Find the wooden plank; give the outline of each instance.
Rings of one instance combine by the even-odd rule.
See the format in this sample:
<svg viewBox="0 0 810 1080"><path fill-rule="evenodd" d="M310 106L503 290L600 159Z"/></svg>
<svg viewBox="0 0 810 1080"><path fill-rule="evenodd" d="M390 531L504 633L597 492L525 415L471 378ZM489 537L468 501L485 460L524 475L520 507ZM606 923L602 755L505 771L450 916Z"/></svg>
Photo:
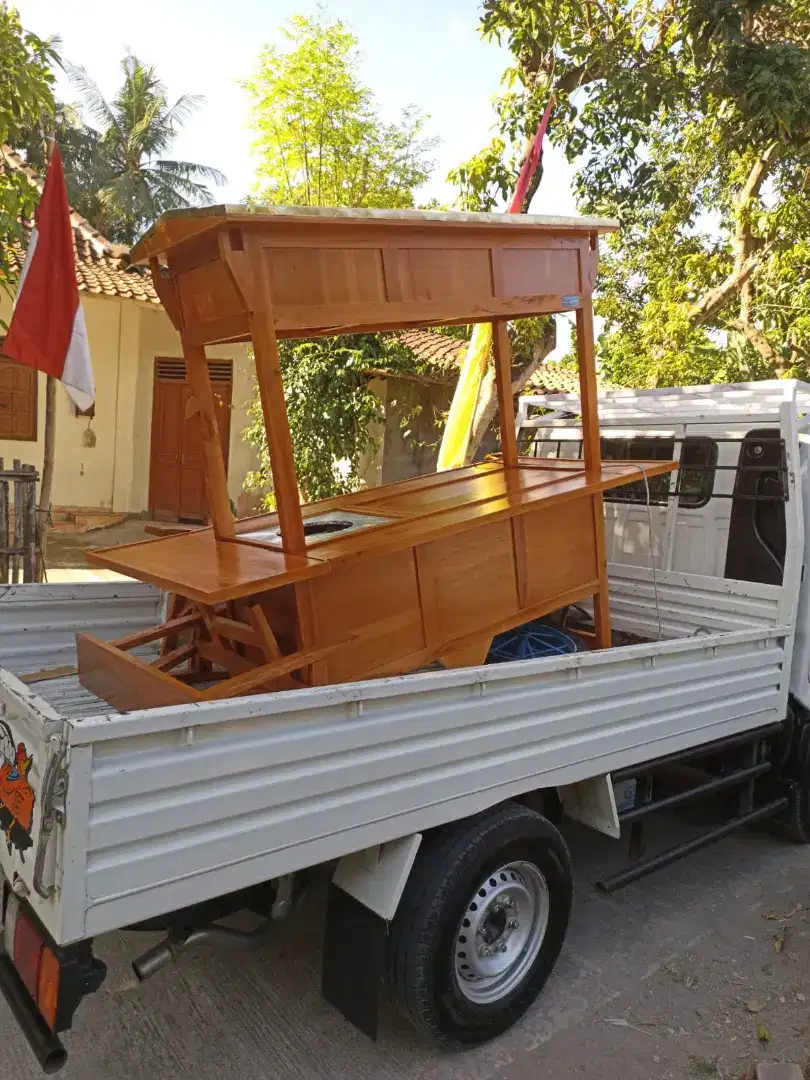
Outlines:
<svg viewBox="0 0 810 1080"><path fill-rule="evenodd" d="M62 665L57 667L19 675L17 677L22 683L29 684L78 674L78 668L71 665Z"/></svg>
<svg viewBox="0 0 810 1080"><path fill-rule="evenodd" d="M199 530L188 534L174 536L106 549L98 549L86 552L88 561L155 585L169 592L178 593L202 604L210 605L254 595L317 575L330 573L329 564L317 559L292 555L265 547L260 548L239 542L218 541L211 530Z"/></svg>
<svg viewBox="0 0 810 1080"><path fill-rule="evenodd" d="M197 650L200 656L222 667L232 675L236 675L255 670L257 666L255 661L240 655L232 650L221 647L212 642L200 641L197 645Z"/></svg>
<svg viewBox="0 0 810 1080"><path fill-rule="evenodd" d="M275 309L275 333L278 338L332 336L336 334L376 332L440 325L457 325L488 321L498 318L510 319L577 310L576 302L563 303L563 296L559 294L494 297L477 296L461 302L457 297L435 300L412 300L399 303L330 304L318 305L289 305Z"/></svg>
<svg viewBox="0 0 810 1080"><path fill-rule="evenodd" d="M202 696L206 701L237 696L254 691L282 676L311 665L327 656L337 646L328 646L300 651L238 675L202 692Z"/></svg>
<svg viewBox="0 0 810 1080"><path fill-rule="evenodd" d="M369 553L366 558L342 561L334 566L332 574L311 581L312 604L315 614L314 627L316 634L313 645L335 644L335 651L328 658L328 682L340 682L357 677L393 656L414 651L426 645L413 549L408 549L392 553Z"/></svg>
<svg viewBox="0 0 810 1080"><path fill-rule="evenodd" d="M252 626L228 617L217 615L211 618L211 626L220 637L225 637L230 640L253 646L260 646L261 642L255 630Z"/></svg>
<svg viewBox="0 0 810 1080"><path fill-rule="evenodd" d="M450 218L440 215L430 217L391 212L383 216L353 215L338 211L333 214L280 214L269 211L261 215L251 208L233 206L213 215L208 209L194 216L186 213L164 215L132 251L133 263L145 262L208 232L241 229L246 239L249 232L256 234L269 246L300 245L305 237L307 243L344 246L349 238L352 246L385 242L398 246L410 247L422 244L430 246L464 245L477 246L541 246L547 238L557 243L568 238L575 245L583 235L616 231L618 222L599 218L516 215L486 218L476 215Z"/></svg>
<svg viewBox="0 0 810 1080"><path fill-rule="evenodd" d="M168 674L152 667L130 654L87 634L77 634L76 641L80 684L98 697L108 702L121 712L144 708L151 708L200 701L204 695Z"/></svg>
<svg viewBox="0 0 810 1080"><path fill-rule="evenodd" d="M452 537L442 537L424 546L432 567L440 640L445 641L503 618L508 618L519 609L511 526L508 520L484 523Z"/></svg>
<svg viewBox="0 0 810 1080"><path fill-rule="evenodd" d="M521 609L515 614L501 619L472 633L459 635L442 643L439 649L423 649L389 662L384 663L366 673L366 677L375 678L411 672L445 654L456 653L470 645L475 648L485 634L491 638L500 633L591 596L598 587L598 580L586 583L584 590L578 589L560 593L540 603Z"/></svg>
<svg viewBox="0 0 810 1080"><path fill-rule="evenodd" d="M177 647L168 652L161 654L158 659L152 662L150 666L162 671L167 671L193 656L197 653L197 642L191 642Z"/></svg>
<svg viewBox="0 0 810 1080"><path fill-rule="evenodd" d="M266 255L259 244L246 245L259 301L250 318L250 330L253 343L256 369L281 533L284 550L294 554L305 554L306 546L280 363L273 317L273 303Z"/></svg>
<svg viewBox="0 0 810 1080"><path fill-rule="evenodd" d="M187 602L186 598L176 593L171 593L169 599L167 613L167 621L171 621L179 617L185 609ZM165 635L161 643L160 650L163 655L173 651L177 644L178 636L175 632Z"/></svg>
<svg viewBox="0 0 810 1080"><path fill-rule="evenodd" d="M153 284L162 305L176 330L182 331L182 320L175 282L165 275L162 267L157 257L153 257L149 261Z"/></svg>
<svg viewBox="0 0 810 1080"><path fill-rule="evenodd" d="M187 629L198 624L203 620L200 612L193 612L152 627L115 640L109 644L120 650L127 650Z"/></svg>
<svg viewBox="0 0 810 1080"><path fill-rule="evenodd" d="M583 457L587 473L597 473L601 467L601 457L598 414L598 394L596 376L594 342L593 313L592 303L588 300L583 302L576 315L576 341L579 366L579 376L583 442Z"/></svg>
<svg viewBox="0 0 810 1080"><path fill-rule="evenodd" d="M227 476L216 414L216 405L211 384L205 348L190 345L184 341L183 348L188 382L199 409L199 418L201 426L204 469L213 527L218 538L229 539L235 535L233 519L227 485Z"/></svg>
<svg viewBox="0 0 810 1080"><path fill-rule="evenodd" d="M555 506L549 509L539 509L520 518L525 535L526 589L526 606L532 606L563 591L579 589L583 599L587 594L583 587L600 577L594 532L593 502L591 497Z"/></svg>
<svg viewBox="0 0 810 1080"><path fill-rule="evenodd" d="M607 564L603 497L601 493L596 493L591 497L592 507L596 561L600 584L597 592L593 595L596 648L610 648L612 641L609 601L609 587L607 575ZM654 540L650 536L650 544Z"/></svg>
<svg viewBox="0 0 810 1080"><path fill-rule="evenodd" d="M281 651L263 609L257 604L248 607L245 612L265 654L270 659L280 659Z"/></svg>

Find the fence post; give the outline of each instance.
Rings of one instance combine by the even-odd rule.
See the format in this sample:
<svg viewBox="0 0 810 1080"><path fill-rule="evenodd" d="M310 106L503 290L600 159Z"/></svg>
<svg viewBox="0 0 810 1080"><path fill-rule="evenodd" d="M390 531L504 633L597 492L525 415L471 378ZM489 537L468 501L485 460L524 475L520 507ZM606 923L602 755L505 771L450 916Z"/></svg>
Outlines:
<svg viewBox="0 0 810 1080"><path fill-rule="evenodd" d="M9 494L8 483L2 476L4 468L4 461L0 457L0 587L8 584L9 566L9 559L6 550L10 546L9 531Z"/></svg>
<svg viewBox="0 0 810 1080"><path fill-rule="evenodd" d="M21 508L22 484L15 476L14 485L14 505L13 509L14 517L13 541L12 546L15 551L11 560L11 580L15 585L20 579L20 557L18 552L22 545L22 523ZM21 471L21 463L19 459L13 459L13 468L16 475Z"/></svg>
<svg viewBox="0 0 810 1080"><path fill-rule="evenodd" d="M24 564L23 573L24 581L34 584L37 580L37 551L36 472L33 465L25 466L25 471L30 474L30 482L25 484L24 526L23 531L25 539Z"/></svg>

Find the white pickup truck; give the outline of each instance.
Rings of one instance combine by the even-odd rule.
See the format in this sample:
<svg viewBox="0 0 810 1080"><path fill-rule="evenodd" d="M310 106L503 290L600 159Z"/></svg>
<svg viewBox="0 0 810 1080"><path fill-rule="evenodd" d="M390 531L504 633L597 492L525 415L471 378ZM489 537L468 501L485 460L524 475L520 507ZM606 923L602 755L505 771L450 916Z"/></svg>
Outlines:
<svg viewBox="0 0 810 1080"><path fill-rule="evenodd" d="M164 929L165 940L133 961L143 979L196 943L250 947L289 913L309 879L329 875L322 991L352 1021L373 1037L381 984L423 1032L455 1045L476 1043L504 1031L539 994L563 945L572 897L570 859L557 827L564 813L614 838L630 833L633 861L601 886L608 891L748 824L772 818L780 831L801 842L810 838L810 680L805 524L809 510L810 384L781 382L606 394L599 402L604 457L679 459L679 472L611 492L606 521L614 647L296 691L120 713L82 688L73 669L77 630L112 639L159 622L164 597L140 583L0 586L0 911L0 988L44 1069L54 1072L67 1058L57 1034L68 1029L78 1002L102 982L105 965L92 954L92 937L116 929ZM579 454L578 400L559 396L520 400L519 439L526 453L567 456ZM640 827L649 814L722 793L735 796L722 823L660 853L640 854ZM236 931L220 921L242 907L256 913L256 931ZM580 610L560 613L555 623L573 643Z"/></svg>

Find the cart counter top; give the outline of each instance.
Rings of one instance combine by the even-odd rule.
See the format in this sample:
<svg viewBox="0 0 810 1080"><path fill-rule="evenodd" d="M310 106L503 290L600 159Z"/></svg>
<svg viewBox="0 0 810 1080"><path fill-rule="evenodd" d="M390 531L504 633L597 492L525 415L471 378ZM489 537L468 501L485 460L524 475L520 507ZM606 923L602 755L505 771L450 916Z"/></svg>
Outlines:
<svg viewBox="0 0 810 1080"><path fill-rule="evenodd" d="M599 474L589 474L581 461L522 458L517 469L506 469L495 460L330 499L303 507L304 525L314 525L306 556L285 554L276 535L279 520L274 514L238 520L235 540L217 540L207 527L180 535L88 552L88 561L210 605L248 596L329 573L331 563L362 554L382 554L401 550L490 523L591 495L678 468L675 461L602 462Z"/></svg>

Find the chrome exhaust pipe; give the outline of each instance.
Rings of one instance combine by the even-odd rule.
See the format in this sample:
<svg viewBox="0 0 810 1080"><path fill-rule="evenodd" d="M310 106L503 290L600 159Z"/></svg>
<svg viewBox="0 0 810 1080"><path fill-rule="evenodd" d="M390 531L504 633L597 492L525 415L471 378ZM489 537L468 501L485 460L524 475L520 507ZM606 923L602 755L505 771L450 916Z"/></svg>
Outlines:
<svg viewBox="0 0 810 1080"><path fill-rule="evenodd" d="M208 944L220 945L233 949L250 949L262 943L274 925L271 919L263 921L254 931L244 931L212 925L172 933L132 962L132 967L136 977L140 982L148 979L187 950L195 945Z"/></svg>

